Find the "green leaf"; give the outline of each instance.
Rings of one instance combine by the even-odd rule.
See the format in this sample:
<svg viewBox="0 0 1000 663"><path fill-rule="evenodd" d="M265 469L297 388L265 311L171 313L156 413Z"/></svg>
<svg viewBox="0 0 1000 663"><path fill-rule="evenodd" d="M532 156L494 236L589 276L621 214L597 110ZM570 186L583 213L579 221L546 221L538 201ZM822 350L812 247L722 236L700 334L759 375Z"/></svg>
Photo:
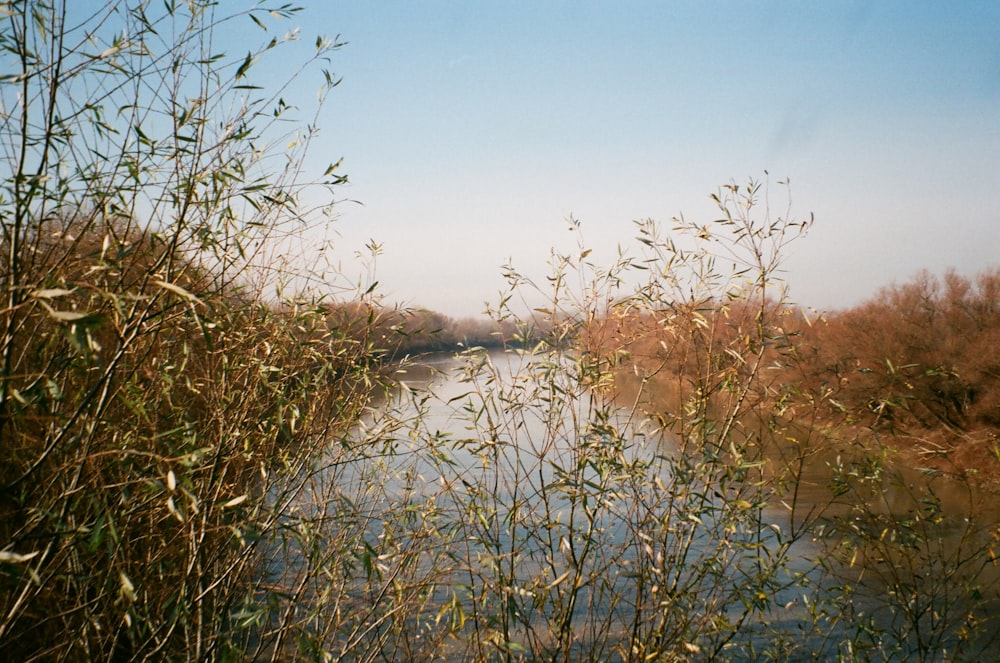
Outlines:
<svg viewBox="0 0 1000 663"><path fill-rule="evenodd" d="M246 73L252 64L253 56L252 58L252 53L248 53L247 57L238 69L235 75L235 79L238 80L244 77Z"/></svg>

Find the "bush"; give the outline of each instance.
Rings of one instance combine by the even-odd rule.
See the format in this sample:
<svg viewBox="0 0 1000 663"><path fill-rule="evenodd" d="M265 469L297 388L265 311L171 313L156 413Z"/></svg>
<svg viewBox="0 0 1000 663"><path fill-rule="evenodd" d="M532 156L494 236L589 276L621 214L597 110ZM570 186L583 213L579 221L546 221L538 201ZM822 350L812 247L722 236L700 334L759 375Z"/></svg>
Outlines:
<svg viewBox="0 0 1000 663"><path fill-rule="evenodd" d="M259 259L315 213L300 207L299 154L293 147L285 165L274 170L271 146L294 135L304 150L312 131L289 134L289 105L252 84L253 65L284 41L270 36L271 27L297 10L259 4L225 17L212 2L162 3L112 2L93 12L73 3L13 2L7 7L0 40L3 157L5 164L0 209L3 222L0 369L0 649L17 660L212 660L244 657L250 647L280 655L297 623L262 630L267 615L288 609L261 570L276 540L298 531L285 519L290 503L299 497L320 448L358 416L376 377L373 348L362 331L331 328L326 305L291 301L279 307L263 298ZM211 51L213 34L235 20L264 30L262 47L238 58ZM323 60L338 44L320 39L314 59ZM332 166L318 185L338 182ZM327 74L324 92L336 84Z"/></svg>

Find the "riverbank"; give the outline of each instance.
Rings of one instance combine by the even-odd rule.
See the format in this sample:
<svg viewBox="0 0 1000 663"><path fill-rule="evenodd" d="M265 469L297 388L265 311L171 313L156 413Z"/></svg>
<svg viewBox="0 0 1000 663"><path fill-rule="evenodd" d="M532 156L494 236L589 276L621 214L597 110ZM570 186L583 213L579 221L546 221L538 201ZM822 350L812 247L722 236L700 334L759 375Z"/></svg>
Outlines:
<svg viewBox="0 0 1000 663"><path fill-rule="evenodd" d="M996 494L1000 494L1000 429L990 427L963 433L932 431L921 434L898 434L883 439L898 451L901 461L911 467L932 469L959 480L967 481L978 488Z"/></svg>

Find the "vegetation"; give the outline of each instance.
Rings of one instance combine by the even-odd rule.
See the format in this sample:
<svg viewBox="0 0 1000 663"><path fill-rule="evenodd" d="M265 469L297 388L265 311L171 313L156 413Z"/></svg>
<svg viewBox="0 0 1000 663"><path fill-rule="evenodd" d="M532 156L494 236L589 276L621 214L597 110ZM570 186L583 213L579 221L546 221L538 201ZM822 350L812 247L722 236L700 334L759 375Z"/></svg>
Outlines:
<svg viewBox="0 0 1000 663"><path fill-rule="evenodd" d="M923 272L907 283L884 288L872 300L857 307L830 315L812 326L803 326L799 348L803 373L798 379L816 389L822 385L828 392L828 417L843 419L846 414L851 423L890 437L894 445L910 453L910 461L961 474L994 490L1000 487L996 445L1000 414L1000 356L997 351L1000 328L1000 271L993 269L970 279L949 270L941 279Z"/></svg>
<svg viewBox="0 0 1000 663"><path fill-rule="evenodd" d="M774 468L769 480L776 483L768 503L786 506L790 523L800 522L821 552L809 557L816 565L805 584L826 589L799 595L811 609L814 639L799 651L780 655L835 657L842 660L931 660L945 655L954 660L977 660L997 647L992 631L998 605L996 563L997 517L990 507L1000 465L997 461L994 351L987 341L996 330L996 275L992 270L970 280L949 271L941 281L923 272L910 283L883 289L873 301L819 318L777 299L753 307L744 295L706 298L671 307L671 321L683 310L695 323L682 328L664 324L666 317L630 304L590 324L583 347L610 346L628 358L614 383L671 430L681 427L693 400L704 398L702 412L693 421L718 421L731 409L730 385L759 382L738 419L740 428L758 423L763 465ZM762 363L752 364L732 348L759 319L770 324L758 353ZM727 365L734 376L706 380L712 371ZM811 496L800 509L794 500L822 486L819 500Z"/></svg>
<svg viewBox="0 0 1000 663"><path fill-rule="evenodd" d="M277 594L260 574L265 548L298 531L287 519L316 451L361 411L377 373L377 347L364 325L333 327L324 301L268 302L263 295L261 264L268 251L287 244L304 216L312 216L298 162L314 130L286 129L291 107L252 83L254 64L295 37L270 34L294 10L260 3L231 16L218 16L214 2L110 3L98 9L65 2L4 3L0 42L3 180L0 191L3 309L0 313L0 647L11 660L221 659L245 656L248 647L280 652L295 623L278 634L252 629L262 599L270 615L287 616L289 596ZM262 47L238 58L213 51L213 33L236 20L264 35ZM320 39L313 59L320 64L340 44ZM276 162L272 145L289 145L289 160ZM339 177L332 165L316 185L335 185ZM323 94L337 82L326 74Z"/></svg>
<svg viewBox="0 0 1000 663"><path fill-rule="evenodd" d="M554 254L546 292L509 268L510 290L493 316L531 333L525 352L465 353L459 393L420 392L408 387L408 406L382 409L379 429L407 431L406 451L387 464L401 490L385 513L419 514L421 544L414 550L434 601L412 605L412 617L387 632L379 650L389 659L421 656L444 652L451 660L829 660L978 660L996 650L997 590L995 521L978 522L980 501L972 487L950 484L932 468L916 474L892 458L898 440L862 407L839 401L812 350L838 318L813 321L785 301L779 270L784 247L808 227L783 216L772 218L766 185L725 186L716 197L722 217L708 226L679 220L668 236L652 221L637 224L640 251L607 267L593 265L583 242L573 254ZM545 292L549 303L522 317L508 303ZM430 407L453 407L452 420L443 426ZM451 647L439 642L442 625L450 629ZM860 336L855 347L878 347Z"/></svg>
<svg viewBox="0 0 1000 663"><path fill-rule="evenodd" d="M431 353L453 353L469 347L499 348L515 343L517 328L509 322L499 322L487 319L467 318L456 320L440 313L421 308L409 309L391 309L370 305L355 304L342 304L334 315L344 324L352 320L369 319L373 329L373 334L383 341L386 358L390 360Z"/></svg>
<svg viewBox="0 0 1000 663"><path fill-rule="evenodd" d="M720 219L705 225L678 219L669 233L651 220L637 223L637 245L608 267L594 264L584 240L568 254L554 253L544 286L506 267L509 288L486 322L454 321L433 312L386 309L366 283L355 292L279 259L312 224L327 222L339 164L310 179L302 156L319 129L276 93L257 86L256 71L298 37L279 30L297 9L260 2L226 16L214 2L112 2L94 10L61 1L4 2L0 40L2 291L0 358L0 649L11 660L470 660L975 660L996 648L995 530L976 522L977 496L966 482L966 506L945 499L941 469L985 470L995 455L998 272L971 281L952 274L887 289L871 303L815 321L787 303L780 277L781 256L809 225L772 211L768 183L729 184L715 194ZM457 350L460 373L448 386L423 379L412 354ZM214 36L234 27L261 35L261 46L245 55L218 52ZM321 101L338 80L322 64L342 44L321 38L302 72L321 69ZM897 446L912 450L905 464L892 459ZM515 302L547 302L526 313Z"/></svg>

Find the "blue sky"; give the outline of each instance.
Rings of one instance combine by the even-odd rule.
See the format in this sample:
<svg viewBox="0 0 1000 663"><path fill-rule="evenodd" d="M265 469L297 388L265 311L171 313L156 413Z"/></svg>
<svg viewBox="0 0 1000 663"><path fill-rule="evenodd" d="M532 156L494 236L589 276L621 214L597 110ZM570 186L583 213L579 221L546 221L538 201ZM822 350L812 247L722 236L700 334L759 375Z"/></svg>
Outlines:
<svg viewBox="0 0 1000 663"><path fill-rule="evenodd" d="M814 231L792 248L785 266L793 300L825 310L857 303L893 281L905 281L922 267L938 273L951 266L968 275L998 264L1000 169L1000 2L567 2L315 1L297 19L307 46L317 34L338 35L349 44L335 53L329 67L343 78L321 116L322 135L314 150L317 165L343 157L349 183L339 209L338 250L348 272L356 268L349 256L371 237L384 245L375 272L387 300L425 306L456 316L479 314L502 286L500 267L508 258L530 275L542 276L551 245L565 250L574 245L564 219L578 218L596 259L609 259L632 235L632 219L715 219L708 195L730 180L791 179L794 217L816 216Z"/></svg>

